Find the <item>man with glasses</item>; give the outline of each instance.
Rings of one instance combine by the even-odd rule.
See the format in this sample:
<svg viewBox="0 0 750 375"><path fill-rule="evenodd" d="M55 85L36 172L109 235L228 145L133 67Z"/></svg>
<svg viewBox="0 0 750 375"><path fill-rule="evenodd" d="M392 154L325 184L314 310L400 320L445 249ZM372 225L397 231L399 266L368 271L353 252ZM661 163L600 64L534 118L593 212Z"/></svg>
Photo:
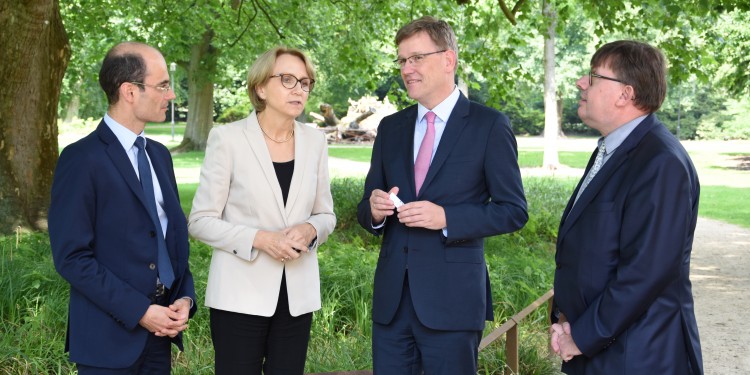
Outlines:
<svg viewBox="0 0 750 375"><path fill-rule="evenodd" d="M169 101L175 98L164 58L157 50L145 44L126 42L113 47L106 55L99 74L100 85L107 96L109 107L101 123L91 134L65 148L58 161L53 183L49 213L49 233L55 267L64 279L70 283L70 298L66 347L80 374L169 374L171 366L171 341L182 350L181 333L196 310L193 279L188 266L189 247L186 220L181 208L170 153L164 145L143 136L146 122L164 122Z"/></svg>
<svg viewBox="0 0 750 375"><path fill-rule="evenodd" d="M495 110L468 100L455 86L458 52L455 34L446 22L427 16L416 20L400 29L396 36L397 60L408 95L419 103L381 120L374 145L371 166L365 181L364 195L358 207L358 220L364 228L375 234L384 236L375 275L373 305L373 361L375 374L477 374L478 347L486 320L493 320L493 308L483 245L485 237L512 232L523 227L528 218L524 193L517 161L517 145L507 117Z"/></svg>
<svg viewBox="0 0 750 375"><path fill-rule="evenodd" d="M666 95L666 62L662 52L648 44L632 41L616 41L603 46L592 56L590 73L575 82L581 92L578 113L586 125L600 132L599 146L592 156L583 178L574 192L562 216L557 243L553 321L551 329L551 347L563 359L562 371L568 374L703 374L700 344L689 277L690 258L698 208L699 184L696 171L686 151L655 115Z"/></svg>

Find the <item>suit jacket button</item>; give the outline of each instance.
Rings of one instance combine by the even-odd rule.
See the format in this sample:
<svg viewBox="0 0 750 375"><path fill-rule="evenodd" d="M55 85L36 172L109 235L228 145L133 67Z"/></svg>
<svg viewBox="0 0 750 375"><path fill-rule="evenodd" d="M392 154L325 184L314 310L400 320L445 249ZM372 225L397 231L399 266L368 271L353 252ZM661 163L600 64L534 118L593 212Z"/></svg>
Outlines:
<svg viewBox="0 0 750 375"><path fill-rule="evenodd" d="M556 269L561 269L562 267L560 263L556 263Z"/></svg>
<svg viewBox="0 0 750 375"><path fill-rule="evenodd" d="M150 270L154 270L156 269L156 265L154 263L150 263L152 264L149 264L149 268Z"/></svg>
<svg viewBox="0 0 750 375"><path fill-rule="evenodd" d="M150 238L154 238L156 235L155 231L150 231L149 234Z"/></svg>
<svg viewBox="0 0 750 375"><path fill-rule="evenodd" d="M406 247L403 247L403 251L404 253L408 253L408 247L404 246Z"/></svg>

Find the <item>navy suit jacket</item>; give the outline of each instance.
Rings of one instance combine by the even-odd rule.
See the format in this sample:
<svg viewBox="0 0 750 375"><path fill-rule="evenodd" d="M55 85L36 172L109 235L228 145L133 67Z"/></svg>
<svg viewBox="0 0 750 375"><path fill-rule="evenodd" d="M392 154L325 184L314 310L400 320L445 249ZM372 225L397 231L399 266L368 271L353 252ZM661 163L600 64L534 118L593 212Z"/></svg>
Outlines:
<svg viewBox="0 0 750 375"><path fill-rule="evenodd" d="M653 114L645 118L615 151L583 192L576 204L572 205L580 185L573 194L563 215L558 235L556 259L557 265L554 284L555 304L571 323L573 339L583 354L562 365L567 374L703 374L702 359L689 276L690 258L698 208L699 190L698 177L688 154L676 139ZM591 168L596 151L587 168Z"/></svg>
<svg viewBox="0 0 750 375"><path fill-rule="evenodd" d="M417 111L416 104L381 120L374 145L370 169L366 178L363 198L358 207L358 220L365 229L377 235L384 235L375 274L373 309L373 321L382 324L391 323L399 304L407 270L414 308L421 323L428 327L440 330L482 330L486 320L493 320L490 286L484 256L484 237L520 230L528 219L524 193L517 161L517 145L507 117L495 110L470 101L461 95L449 118L419 195L415 193L413 146ZM388 217L384 226L378 230L373 230L369 198L374 189L389 190L395 186L399 187L398 197L405 203L420 200L430 201L444 208L447 224L448 238L442 231L408 227L400 223L395 215Z"/></svg>
<svg viewBox="0 0 750 375"><path fill-rule="evenodd" d="M144 349L149 332L138 324L151 303L149 295L155 292L157 277L157 229L149 215L141 186L135 171L124 149L112 131L102 121L94 132L65 148L59 157L53 182L48 220L50 239L55 267L62 277L70 283L70 298L66 350L70 350L70 361L96 367L121 368L132 365ZM161 186L168 223L165 240L176 278L169 294L170 302L186 295L195 302L189 315L195 314L197 304L192 276L188 266L189 247L186 219L181 209L170 153L163 145L149 138L147 148L151 163ZM172 340L182 349L181 335Z"/></svg>

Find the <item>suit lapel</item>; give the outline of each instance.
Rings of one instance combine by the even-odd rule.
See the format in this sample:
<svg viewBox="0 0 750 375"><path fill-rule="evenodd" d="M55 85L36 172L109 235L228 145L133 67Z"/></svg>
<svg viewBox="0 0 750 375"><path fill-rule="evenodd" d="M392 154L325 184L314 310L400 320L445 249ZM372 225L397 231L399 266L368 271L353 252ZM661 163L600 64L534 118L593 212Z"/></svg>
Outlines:
<svg viewBox="0 0 750 375"><path fill-rule="evenodd" d="M307 167L307 156L309 152L309 145L304 140L304 132L308 129L304 129L303 126L295 121L295 147L294 158L295 160L292 178L289 189L285 211L287 215L290 213L298 195L302 189L302 181L304 180Z"/></svg>
<svg viewBox="0 0 750 375"><path fill-rule="evenodd" d="M398 124L397 131L396 142L401 142L401 153L406 157L400 158L404 163L403 167L405 169L408 182L408 192L414 197L416 197L416 191L414 169L414 136L417 118L417 105L414 105L404 110L402 118L399 122L404 124ZM409 199L408 201L412 201L407 196L403 195L407 191L399 192L399 197ZM387 187L389 190L393 185ZM404 190L403 186L401 189Z"/></svg>
<svg viewBox="0 0 750 375"><path fill-rule="evenodd" d="M462 93L460 96L453 110L450 115L443 133L435 155L431 163L421 189L421 193L428 189L431 182L435 177L440 169L446 161L456 144L465 127L468 123L469 109L469 101ZM414 180L413 175L413 162L412 165L412 181Z"/></svg>
<svg viewBox="0 0 750 375"><path fill-rule="evenodd" d="M621 165L629 159L631 151L637 146L645 135L653 129L656 123L654 115L652 113L642 121L631 133L615 151L611 157L602 167L595 177L584 190L579 198L577 203L573 205L577 192L580 187L581 181L579 181L578 187L571 198L565 211L558 235L558 244L572 226L580 216L583 211L597 194L605 185L613 173L619 169ZM591 158L584 174L581 180L583 180L591 167L595 155L593 153Z"/></svg>
<svg viewBox="0 0 750 375"><path fill-rule="evenodd" d="M278 208L282 214L284 221L284 225L288 227L286 211L284 207L283 196L268 148L266 144L257 119L257 114L254 110L246 121L246 125L244 129L245 137L252 151L256 158L266 180L272 191ZM295 161L295 173L297 170L297 161ZM294 143L298 143L296 138Z"/></svg>
<svg viewBox="0 0 750 375"><path fill-rule="evenodd" d="M176 192L173 187L173 183L169 176L168 168L166 164L166 160L159 156L152 147L147 147L147 152L152 166L157 177L164 202L164 206L163 208L168 218L168 223L175 223L175 212L182 212ZM177 257L176 249L172 246L167 246L167 249L171 254L172 259ZM167 230L167 236L165 239L168 245L171 242L166 240L169 238L169 230Z"/></svg>
<svg viewBox="0 0 750 375"><path fill-rule="evenodd" d="M96 131L99 137L106 145L106 153L129 187L141 203L144 209L148 210L144 194L135 170L122 145L103 120L98 126Z"/></svg>

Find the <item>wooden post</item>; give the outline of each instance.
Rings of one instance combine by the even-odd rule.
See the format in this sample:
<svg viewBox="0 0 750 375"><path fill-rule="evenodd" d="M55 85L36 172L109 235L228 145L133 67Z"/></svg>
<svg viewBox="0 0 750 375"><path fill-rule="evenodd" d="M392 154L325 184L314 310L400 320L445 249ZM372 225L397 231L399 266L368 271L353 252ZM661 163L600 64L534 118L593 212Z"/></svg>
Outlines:
<svg viewBox="0 0 750 375"><path fill-rule="evenodd" d="M510 369L512 374L518 374L519 368L519 362L518 329L518 325L514 324L506 333L506 353L507 365Z"/></svg>

